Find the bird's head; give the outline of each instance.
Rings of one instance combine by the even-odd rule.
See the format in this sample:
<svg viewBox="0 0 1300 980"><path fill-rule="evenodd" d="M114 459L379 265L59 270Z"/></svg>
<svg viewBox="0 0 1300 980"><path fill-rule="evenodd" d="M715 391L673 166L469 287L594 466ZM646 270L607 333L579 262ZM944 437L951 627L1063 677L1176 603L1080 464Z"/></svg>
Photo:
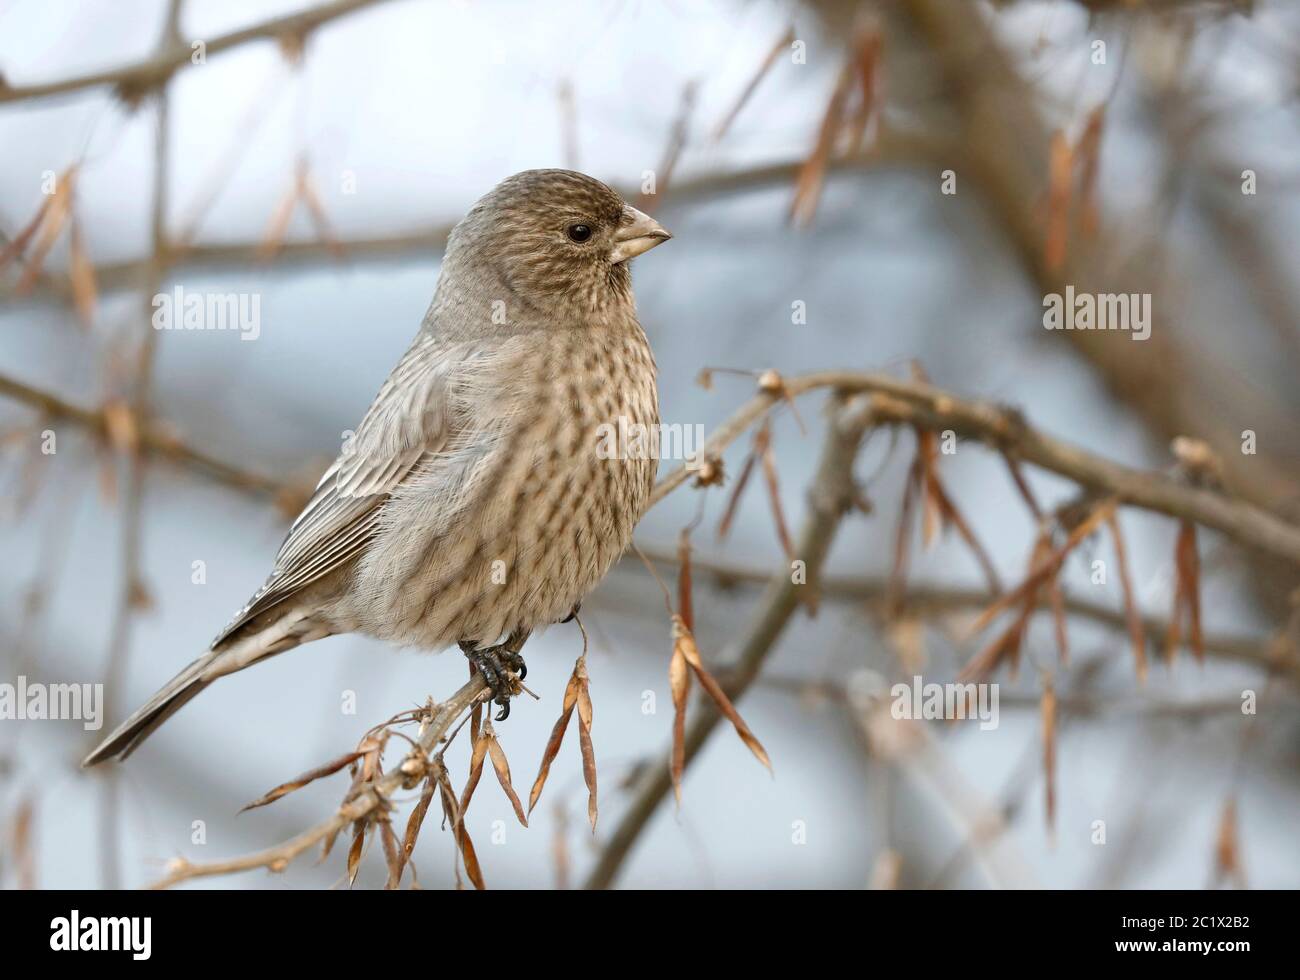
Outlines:
<svg viewBox="0 0 1300 980"><path fill-rule="evenodd" d="M474 206L450 237L446 261L488 272L508 288L514 300L525 302L545 315L550 307L571 317L576 313L599 314L615 305L632 302L628 261L672 237L654 219L625 203L618 193L594 178L567 169L527 170L503 180Z"/></svg>

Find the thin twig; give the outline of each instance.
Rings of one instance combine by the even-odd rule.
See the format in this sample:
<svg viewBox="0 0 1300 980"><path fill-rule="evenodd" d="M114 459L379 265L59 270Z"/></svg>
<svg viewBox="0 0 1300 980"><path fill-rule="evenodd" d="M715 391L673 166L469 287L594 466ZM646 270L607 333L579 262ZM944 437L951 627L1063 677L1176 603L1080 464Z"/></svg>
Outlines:
<svg viewBox="0 0 1300 980"><path fill-rule="evenodd" d="M110 85L136 99L162 87L177 71L191 64L192 48L178 39L144 60L123 66L56 81L22 86L11 86L0 83L0 104L41 99ZM206 56L212 56L260 39L301 38L327 22L348 15L386 0L333 0L318 7L271 19L205 41Z"/></svg>
<svg viewBox="0 0 1300 980"><path fill-rule="evenodd" d="M946 586L909 582L903 600L903 607L908 615L925 617L980 612L998 597L982 587ZM1207 654L1269 670L1275 670L1300 685L1300 659L1279 662L1269 640L1263 637L1224 634L1205 636L1205 650ZM871 611L883 616L888 614L890 579L886 576L824 576L819 585L820 593L825 599L865 603ZM692 565L698 582L701 576L710 575L723 587L734 585L755 586L768 584L771 574L763 569L719 562L692 556ZM1101 602L1071 596L1065 598L1065 608L1068 613L1116 630L1128 629L1129 623L1125 613ZM1148 615L1140 620L1146 641L1158 645L1164 640L1168 627L1167 620ZM673 550L638 544L638 548L648 560L659 564L674 565L678 560ZM629 562L629 567L637 568L637 562Z"/></svg>
<svg viewBox="0 0 1300 980"><path fill-rule="evenodd" d="M273 847L237 858L220 861L193 863L183 859L174 860L166 876L150 886L156 889L167 888L191 879L235 873L260 868L280 872L297 856L368 814L401 787L407 775L397 766L341 807L329 818L291 839ZM481 673L476 673L450 699L439 705L417 741L420 752L428 757L454 723L489 692Z"/></svg>
<svg viewBox="0 0 1300 980"><path fill-rule="evenodd" d="M1242 543L1300 565L1300 528L1253 504L1213 490L1191 486L1166 473L1139 470L1119 464L1034 429L1017 410L983 401L967 400L927 384L864 372L825 371L783 380L784 391L792 398L823 387L846 393L872 393L889 397L875 402L882 420L940 431L947 429L1001 451L1012 449L1020 460L1066 477L1087 489L1114 496L1122 503L1197 522ZM702 459L716 454L784 399L779 395L763 392L741 407L706 440L698 456ZM690 461L661 479L651 498L656 502L692 476Z"/></svg>
<svg viewBox="0 0 1300 980"><path fill-rule="evenodd" d="M834 410L810 495L810 509L797 543L796 553L805 562L806 584L796 586L787 570L773 577L764 594L758 613L738 651L725 691L733 702L752 684L761 666L800 604L800 588L816 588L821 570L842 517L852 509L855 497L852 473L861 439L873 420L869 404L861 398ZM600 855L597 865L586 882L586 888L605 888L611 886L638 835L673 785L667 762L648 766L637 784L632 801ZM700 704L685 734L685 765L689 765L723 716L705 699Z"/></svg>
<svg viewBox="0 0 1300 980"><path fill-rule="evenodd" d="M762 417L784 401L824 388L847 394L868 393L889 396L887 401L876 400L883 421L941 431L948 429L999 451L1014 450L1019 460L1066 477L1086 489L1117 497L1118 502L1198 523L1241 543L1300 565L1300 528L1263 508L1215 490L1189 485L1168 474L1124 466L1034 429L1017 410L987 402L965 399L930 385L868 372L824 371L782 380L782 393L762 392L740 407L709 436L698 453L699 460L718 455ZM209 471L227 483L263 492L282 492L286 485L239 471L145 428L141 445ZM0 393L102 431L103 414L75 408L49 394L0 376ZM655 504L694 475L692 460L660 479L650 499Z"/></svg>
<svg viewBox="0 0 1300 980"><path fill-rule="evenodd" d="M672 194L674 205L760 188L788 184L796 176L802 161L792 161L708 174L674 181ZM335 243L346 252L349 262L378 261L415 256L432 258L442 251L454 222L442 221L414 231L386 236L342 239ZM830 171L874 169L901 161L940 158L944 145L921 135L893 132L870 153L848 154L829 163ZM170 267L198 267L207 270L248 267L256 263L261 241L247 241L216 244L177 245L167 254ZM94 278L103 293L131 287L138 282L150 259L146 258L94 266ZM313 240L285 241L277 256L277 266L334 261L334 254L325 243ZM72 299L72 285L66 273L46 271L26 297ZM628 200L639 196L639 188L615 187ZM13 286L0 285L0 298L15 299Z"/></svg>

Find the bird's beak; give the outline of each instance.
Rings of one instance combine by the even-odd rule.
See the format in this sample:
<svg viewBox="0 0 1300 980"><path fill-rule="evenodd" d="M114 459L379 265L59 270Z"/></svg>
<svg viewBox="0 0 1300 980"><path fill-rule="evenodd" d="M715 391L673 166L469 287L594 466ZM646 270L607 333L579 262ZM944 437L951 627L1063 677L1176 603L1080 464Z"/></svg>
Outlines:
<svg viewBox="0 0 1300 980"><path fill-rule="evenodd" d="M617 264L644 253L672 237L661 225L648 215L630 206L624 206L624 220L614 237L615 244L610 254L610 263Z"/></svg>

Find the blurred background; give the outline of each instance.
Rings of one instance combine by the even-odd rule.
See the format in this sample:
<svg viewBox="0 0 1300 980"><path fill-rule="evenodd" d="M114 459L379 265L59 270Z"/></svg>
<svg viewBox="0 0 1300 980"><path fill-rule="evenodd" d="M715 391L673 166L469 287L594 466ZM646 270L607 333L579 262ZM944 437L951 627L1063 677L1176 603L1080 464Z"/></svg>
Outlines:
<svg viewBox="0 0 1300 980"><path fill-rule="evenodd" d="M1300 10L1288 2L612 2L0 0L0 681L104 683L109 728L202 650L265 577L289 521L412 337L432 295L447 229L498 180L523 168L569 166L602 178L662 221L675 239L635 263L636 298L659 363L663 421L712 430L755 393L752 372L836 369L925 375L944 390L1017 407L1036 428L1128 466L1174 472L1173 439L1201 439L1219 459L1225 493L1296 522L1300 500ZM1122 509L1134 600L1151 623L1150 676L1137 683L1116 574L1097 584L1091 562L1113 555L1105 537L1085 540L1060 575L1069 610L1070 662L1061 664L1047 607L1029 620L1018 674L999 668L1001 723L889 723L878 693L899 680L951 681L988 638L967 635L988 598L979 563L955 532L925 546L913 528L904 593L887 602L913 433L872 432L855 469L868 510L847 516L832 549L818 615L798 610L738 707L772 759L770 776L729 729L718 729L686 771L680 807L664 799L620 855L609 853L647 766L663 766L671 740L670 627L659 585L629 556L585 604L601 819L591 833L575 730L569 733L527 830L488 773L466 818L489 887L581 887L595 868L625 887L1293 887L1300 883L1295 567L1205 530L1198 535L1205 662L1180 647L1170 664L1160 643L1178 591L1174 519ZM215 684L123 765L82 773L77 762L100 737L77 721L0 721L0 883L7 887L136 887L162 876L170 859L209 860L260 850L330 815L348 784L344 773L240 817L238 809L273 786L351 749L370 726L463 684L465 662L342 635L313 644ZM746 433L726 451L723 488L680 487L647 515L636 538L670 581L679 531L694 521L696 640L720 677L761 609L763 581L788 569L762 474L747 482L728 534L717 530L753 441ZM938 463L947 489L1007 586L1022 580L1038 530L998 454L966 442ZM582 639L572 623L533 638L527 649L531 689L498 731L521 795L530 787ZM825 428L823 393L775 415L770 443L784 520L801 525ZM1065 289L1152 294L1152 335L1043 330L1043 297ZM152 297L175 290L258 298L259 332L151 329ZM324 888L345 882L343 846L322 863L201 880L200 887ZM414 857L422 887L453 887L454 840L431 815ZM1045 510L1076 502L1077 485L1026 466L1026 478ZM382 887L387 871L372 840L356 887ZM447 756L458 789L469 757L464 734Z"/></svg>

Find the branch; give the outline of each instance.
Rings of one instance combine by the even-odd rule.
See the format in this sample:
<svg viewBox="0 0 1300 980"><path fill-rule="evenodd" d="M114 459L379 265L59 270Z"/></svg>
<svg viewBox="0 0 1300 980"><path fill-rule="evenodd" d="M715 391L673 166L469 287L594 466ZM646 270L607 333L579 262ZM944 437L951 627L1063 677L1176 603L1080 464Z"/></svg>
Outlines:
<svg viewBox="0 0 1300 980"><path fill-rule="evenodd" d="M968 167L995 217L1007 232L1029 274L1042 294L1063 293L1068 283L1078 292L1147 293L1162 279L1156 262L1134 258L1134 228L1104 215L1094 238L1071 227L1064 260L1058 269L1046 261L1040 203L1045 199L1052 125L1039 107L1044 97L1018 70L984 13L975 5L935 0L906 0L898 7L931 49L957 115L957 129L962 148L959 167ZM1260 418L1248 399L1254 392L1231 371L1224 371L1210 355L1182 339L1186 332L1162 314L1165 304L1155 304L1150 336L1142 343L1116 342L1115 335L1104 331L1066 331L1060 335L1096 371L1111 392L1141 418L1152 433L1169 440L1194 428L1223 455L1240 496L1256 504L1273 507L1293 496L1298 471L1286 457L1235 459L1226 449L1237 444L1239 430L1227 420L1240 416ZM1173 253L1168 237L1150 239L1146 241L1166 257ZM1272 422L1275 431L1286 433L1287 418L1281 412ZM1207 411L1207 392L1219 403L1219 411Z"/></svg>
<svg viewBox="0 0 1300 980"><path fill-rule="evenodd" d="M938 430L948 428L1090 487L1111 493L1127 503L1200 522L1300 563L1300 530L1261 510L1209 491L1185 485L1165 475L1129 469L1033 431L1018 413L992 404L962 400L930 385L866 373L832 371L767 382L762 392L738 410L711 435L700 452L700 460L717 455L771 409L791 398L822 388L834 389L839 400L854 394L874 396L844 407L839 401L828 430L827 442L812 490L810 511L800 538L798 553L806 563L808 585L815 587L839 521L853 501L852 466L861 438L870 426L883 422L916 425ZM403 781L400 772L392 773L338 811L331 819L279 846L240 859L205 865L180 864L160 884L259 867L278 869L315 842L370 811ZM797 588L787 574L770 581L756 618L729 677L728 694L735 700L747 689L798 605ZM590 888L611 885L628 851L672 783L667 765L648 770L632 805L607 846L589 882ZM0 378L0 393L18 396L44 410L103 428L103 416L70 406L51 396ZM686 759L689 764L721 717L704 704L685 736ZM478 676L442 707L435 721L445 731L482 690ZM660 479L650 501L656 503L691 476L690 463ZM421 743L426 752L442 734L433 727ZM193 463L193 457L170 443L170 451ZM144 444L158 450L157 441Z"/></svg>
<svg viewBox="0 0 1300 980"><path fill-rule="evenodd" d="M9 86L0 76L0 104L36 100L110 85L134 101L165 84L174 73L190 64L193 51L189 45L182 42L136 63L56 81L22 86ZM206 55L211 56L255 40L288 38L302 40L313 30L330 21L386 0L335 0L315 8L269 20L218 37L206 42Z"/></svg>
<svg viewBox="0 0 1300 980"><path fill-rule="evenodd" d="M122 500L119 547L120 573L119 596L109 628L107 661L103 688L110 693L104 719L112 730L123 707L119 702L131 646L131 637L144 592L142 561L146 465L137 445L124 455L126 487ZM156 102L156 121L153 145L154 178L151 199L151 254L149 271L143 283L141 325L144 331L134 361L135 375L131 380L128 401L121 407L135 419L150 418L158 333L149 327L152 296L161 290L164 269L161 257L166 237L165 223L170 177L170 136L171 102L165 89ZM114 772L104 782L100 843L104 888L111 891L119 887L120 871L119 823L121 814L120 773ZM168 0L162 37L157 48L162 51L179 42L179 24L183 0Z"/></svg>
<svg viewBox="0 0 1300 980"><path fill-rule="evenodd" d="M831 388L843 393L871 393L888 397L874 400L881 420L917 426L934 431L952 430L959 436L975 440L1075 482L1085 488L1116 496L1123 503L1195 522L1218 531L1232 539L1300 566L1300 528L1257 506L1214 491L1185 484L1171 475L1130 468L1034 430L1017 410L981 401L967 400L930 385L865 372L827 371L782 380L779 389L764 392L739 409L705 442L700 455L703 460L716 455L749 426L781 402L819 388ZM693 475L689 461L660 481L650 499L655 502Z"/></svg>
<svg viewBox="0 0 1300 980"><path fill-rule="evenodd" d="M826 440L809 495L809 511L795 551L804 562L807 574L805 585L795 585L787 573L770 580L748 635L742 643L725 690L733 702L746 691L800 603L799 590L816 588L830 546L843 516L852 508L854 499L853 467L862 437L874 420L869 403L860 398L847 405L837 405L828 425ZM667 762L648 767L638 784L633 800L604 849L585 887L604 888L611 886L635 840L673 783ZM706 699L700 702L685 735L685 762L689 765L722 717Z"/></svg>
<svg viewBox="0 0 1300 980"><path fill-rule="evenodd" d="M1220 715L1241 715L1241 696L1230 695L1192 700L1177 699L1131 698L1123 700L1110 700L1100 697L1057 697L1057 707L1063 717L1093 718L1107 716L1125 716L1141 722L1171 718L1197 721ZM827 680L809 680L797 677L764 675L756 682L761 688L796 697L809 695L839 704L850 704L851 695L844 685ZM1013 693L1000 693L999 708L1032 712L1041 710L1042 695L1024 695Z"/></svg>
<svg viewBox="0 0 1300 980"><path fill-rule="evenodd" d="M240 857L221 861L192 863L182 858L172 862L167 875L149 887L163 889L195 878L215 876L263 868L276 872L283 871L294 858L377 808L399 789L409 776L399 767L388 773L341 807L327 820L276 846ZM418 750L427 759L455 722L489 692L482 675L478 672L449 699L439 706L417 740Z"/></svg>
<svg viewBox="0 0 1300 980"><path fill-rule="evenodd" d="M220 482L246 492L274 496L287 493L289 484L238 468L185 444L161 426L154 424L142 427L139 444L147 452L187 466ZM104 411L88 409L77 406L53 394L0 374L0 395L31 406L50 419L70 422L101 438L107 438L107 423Z"/></svg>
<svg viewBox="0 0 1300 980"><path fill-rule="evenodd" d="M870 393L889 397L876 403L882 420L940 431L948 429L1071 480L1085 488L1116 496L1123 503L1198 523L1237 541L1300 566L1300 528L1261 508L1221 493L1185 484L1170 475L1125 466L1034 430L1017 410L977 400L967 400L930 385L867 372L825 371L779 380L779 386L751 399L715 430L700 449L700 460L717 456L753 424L782 402L819 389L833 389L843 394ZM207 456L154 429L141 434L145 448L207 471L224 482L257 492L280 493L286 485L245 472ZM101 431L104 425L102 414L72 407L56 397L0 376L0 393ZM680 466L659 481L651 497L652 506L695 474L693 461Z"/></svg>
<svg viewBox="0 0 1300 980"><path fill-rule="evenodd" d="M998 597L984 588L908 583L904 603L905 613L920 616L982 611ZM1207 653L1269 671L1273 669L1300 686L1300 660L1280 660L1265 638L1226 634L1204 637L1204 648ZM890 576L826 576L818 583L819 597L865 603L883 615L887 613L890 594ZM692 557L691 564L695 575L714 575L721 587L737 583L749 586L767 585L772 575L764 570ZM1067 596L1064 609L1071 614L1109 628L1123 631L1128 625L1125 614L1100 602ZM1164 642L1168 631L1167 620L1146 615L1141 622L1149 642L1158 646ZM638 544L637 550L652 561L666 565L676 565L679 559L673 550ZM628 561L630 569L643 569L640 562Z"/></svg>
<svg viewBox="0 0 1300 980"><path fill-rule="evenodd" d="M888 410L897 421L938 431L951 429L959 436L971 438L1071 480L1088 489L1115 495L1124 503L1195 522L1218 531L1240 543L1300 565L1300 528L1264 509L1213 490L1192 486L1162 472L1137 471L1031 429L1016 410L976 402L962 403L935 389L912 405L899 403Z"/></svg>
<svg viewBox="0 0 1300 980"><path fill-rule="evenodd" d="M337 265L336 250L341 247L350 262L369 261L415 256L428 257L440 254L455 221L440 221L422 229L389 235L341 240L332 244L319 241L284 242L276 256L276 266L327 262ZM801 159L738 170L707 174L676 180L670 194L676 204L792 182L802 164ZM837 158L828 165L831 171L859 170L892 162L935 158L942 154L942 144L920 135L893 131L872 150ZM198 267L206 269L251 267L265 262L258 254L265 245L259 241L187 246L172 245L164 255L169 268ZM95 281L103 292L135 287L151 262L147 258L100 265L94 268ZM65 300L73 294L67 273L47 273L24 298L56 297ZM12 286L0 286L0 299L17 300ZM639 196L639 188L617 188L629 200Z"/></svg>

